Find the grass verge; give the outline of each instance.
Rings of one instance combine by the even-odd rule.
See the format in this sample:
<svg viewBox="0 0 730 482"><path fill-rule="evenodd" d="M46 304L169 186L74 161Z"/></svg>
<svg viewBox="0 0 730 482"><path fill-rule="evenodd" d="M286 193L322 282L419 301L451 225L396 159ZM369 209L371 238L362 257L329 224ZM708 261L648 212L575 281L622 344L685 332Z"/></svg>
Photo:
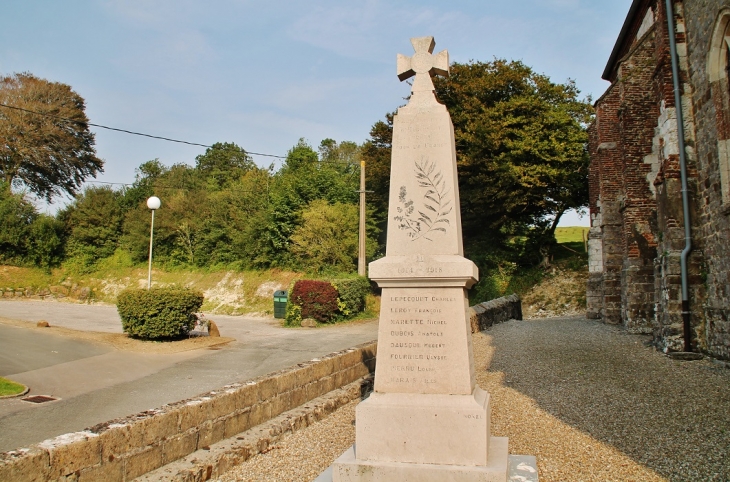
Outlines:
<svg viewBox="0 0 730 482"><path fill-rule="evenodd" d="M5 378L0 377L0 397L17 395L23 392L27 388L23 385L15 382Z"/></svg>

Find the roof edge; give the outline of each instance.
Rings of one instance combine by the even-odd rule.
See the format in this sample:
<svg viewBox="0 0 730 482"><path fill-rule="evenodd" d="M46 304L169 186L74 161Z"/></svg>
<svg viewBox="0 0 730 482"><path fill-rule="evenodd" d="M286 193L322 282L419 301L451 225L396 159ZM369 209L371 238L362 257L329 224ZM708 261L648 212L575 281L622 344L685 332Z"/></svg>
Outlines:
<svg viewBox="0 0 730 482"><path fill-rule="evenodd" d="M605 80L610 81L611 74L618 60L624 43L631 32L634 19L637 14L645 2L644 0L634 0L630 8L621 30L605 68L601 78Z"/></svg>

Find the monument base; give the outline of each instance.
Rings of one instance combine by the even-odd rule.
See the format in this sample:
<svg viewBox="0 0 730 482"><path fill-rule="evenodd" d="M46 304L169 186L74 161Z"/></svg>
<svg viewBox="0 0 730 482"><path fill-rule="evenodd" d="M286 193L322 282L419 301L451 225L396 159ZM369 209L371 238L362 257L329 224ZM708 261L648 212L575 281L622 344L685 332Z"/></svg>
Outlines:
<svg viewBox="0 0 730 482"><path fill-rule="evenodd" d="M363 461L356 458L355 445L349 449L335 461L332 467L332 482L383 482L387 481L410 482L506 482L508 473L508 439L501 437L492 437L490 443L490 451L487 466L442 465L422 463L385 462Z"/></svg>
<svg viewBox="0 0 730 482"><path fill-rule="evenodd" d="M471 395L375 393L359 404L356 410L356 437L358 449L358 461L393 462L475 466L488 466L488 454L491 450L490 443L490 419L489 394L477 386Z"/></svg>

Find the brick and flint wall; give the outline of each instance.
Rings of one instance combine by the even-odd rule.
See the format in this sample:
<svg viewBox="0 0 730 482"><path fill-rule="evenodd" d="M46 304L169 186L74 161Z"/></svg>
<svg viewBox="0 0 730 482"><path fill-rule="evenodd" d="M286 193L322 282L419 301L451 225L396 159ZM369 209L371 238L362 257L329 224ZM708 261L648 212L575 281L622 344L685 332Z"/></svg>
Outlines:
<svg viewBox="0 0 730 482"><path fill-rule="evenodd" d="M611 87L596 103L596 120L589 130L591 161L589 176L591 221L589 248L588 314L610 323L620 323L633 332L652 332L658 347L667 350L682 350L682 334L680 256L685 244L677 126L667 20L664 2L655 0L637 0L632 8L633 14L610 72ZM730 303L730 175L722 170L723 140L730 139L730 102L727 82L708 80L708 54L719 17L725 12L730 16L730 7L722 0L686 0L675 2L676 39L680 68L693 251L689 259L690 302L693 342L696 349L723 358L729 358L730 334L728 307Z"/></svg>
<svg viewBox="0 0 730 482"><path fill-rule="evenodd" d="M690 107L694 113L696 125L696 141L693 145L695 154L697 175L696 203L693 207L693 224L697 226L693 233L693 243L697 243L705 258L690 271L695 283L700 283L706 291L701 304L692 304L692 318L697 317L697 310L704 314L704 324L698 327L697 338L700 349L724 359L730 359L730 186L727 178L723 179L722 166L728 166L728 147L730 136L730 91L726 69L712 63L713 49L719 48L726 56L722 29L730 20L730 4L725 0L704 0L700 1L685 1L683 7L688 48L685 59L688 69L688 75L685 82L691 86Z"/></svg>

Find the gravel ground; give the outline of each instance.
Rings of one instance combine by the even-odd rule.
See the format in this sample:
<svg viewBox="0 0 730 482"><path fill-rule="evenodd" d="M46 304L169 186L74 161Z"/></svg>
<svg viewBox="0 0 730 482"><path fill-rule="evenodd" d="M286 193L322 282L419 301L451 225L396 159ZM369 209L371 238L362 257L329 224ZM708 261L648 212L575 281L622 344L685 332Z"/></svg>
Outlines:
<svg viewBox="0 0 730 482"><path fill-rule="evenodd" d="M618 328L577 317L507 322L474 336L474 349L478 384L492 394L492 431L495 436L509 436L510 453L537 455L541 482L598 481L730 481L730 370L706 360L689 362L674 361L644 345L648 337L627 334ZM271 451L253 458L226 474L220 481L305 481L313 479L354 442L354 401L322 421L284 439Z"/></svg>

